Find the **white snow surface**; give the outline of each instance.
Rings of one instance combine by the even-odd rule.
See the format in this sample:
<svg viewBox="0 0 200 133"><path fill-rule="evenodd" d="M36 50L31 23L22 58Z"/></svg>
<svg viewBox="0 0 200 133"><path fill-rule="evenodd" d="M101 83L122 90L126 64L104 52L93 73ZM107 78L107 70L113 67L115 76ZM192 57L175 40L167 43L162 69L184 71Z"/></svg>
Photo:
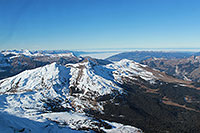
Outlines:
<svg viewBox="0 0 200 133"><path fill-rule="evenodd" d="M94 128L98 127L92 123L98 123L97 122L86 116L82 114L75 114L77 113L72 114L67 112L55 113L47 113L42 115L42 120L44 121L37 121L29 119L30 118L19 117L9 114L5 112L0 112L0 133L11 133L15 132L32 133L58 133L56 132L63 133L69 133L67 132L73 133L86 132L82 130L78 130L78 129L86 127ZM111 133L138 133L142 132L141 130L131 126L120 124L119 123L104 121L113 127L110 129L101 128L103 131Z"/></svg>
<svg viewBox="0 0 200 133"><path fill-rule="evenodd" d="M61 127L55 123L51 122L46 120L47 121L42 122L31 120L27 118L19 117L3 112L0 112L0 133L11 133L15 132L32 133L58 133L56 132L63 133L68 133L68 132L72 133L76 133L83 132L83 131L72 130L69 126Z"/></svg>
<svg viewBox="0 0 200 133"><path fill-rule="evenodd" d="M54 132L57 130L60 132L67 130L82 128L83 127L91 127L95 128L94 122L97 122L91 118L86 116L83 111L86 108L97 110L103 113L103 102L94 102L96 97L108 94L112 94L114 92L123 93L123 89L116 85L121 82L120 76L125 76L130 77L138 75L145 80L150 81L155 79L152 73L146 71L141 67L146 67L132 61L126 60L103 66L99 65L92 61L88 60L77 64L68 64L65 66L58 65L55 63L31 70L25 71L15 76L1 80L0 81L0 116L0 127L6 127L0 130L5 131L22 130L24 127L26 132L32 131L36 132L42 128L41 131L47 132L51 131ZM46 104L44 101L48 99L56 99L56 98L61 100L60 105L71 109L73 111L67 112L54 113L45 108ZM116 123L110 123L114 128L109 130L105 129L102 129L107 132L136 132L139 130L131 126L127 126ZM72 94L71 89L73 87L80 92ZM43 128L47 123L52 123L47 128ZM56 124L50 122L56 122L60 123L61 127ZM9 124L3 125L4 120ZM34 129L37 125L39 129ZM6 113L5 117L2 116Z"/></svg>

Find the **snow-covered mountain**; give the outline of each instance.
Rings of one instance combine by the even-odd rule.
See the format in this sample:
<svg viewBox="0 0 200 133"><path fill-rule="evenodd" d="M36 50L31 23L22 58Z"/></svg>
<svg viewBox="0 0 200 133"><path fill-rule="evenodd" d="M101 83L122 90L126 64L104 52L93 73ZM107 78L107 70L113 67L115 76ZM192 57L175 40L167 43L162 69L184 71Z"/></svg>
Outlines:
<svg viewBox="0 0 200 133"><path fill-rule="evenodd" d="M118 76L114 75L118 72L118 75L122 74L124 69L128 69L126 65L127 65L128 61L124 61L113 64L103 66L96 64L98 63L89 59L88 59L76 64L68 64L65 66L59 65L55 63L31 70L27 70L15 76L6 79L0 80L0 97L1 101L0 108L1 112L6 112L10 115L15 115L10 118L17 117L21 117L30 119L36 121L47 123L47 119L52 122L56 122L63 126L67 125L73 129L77 129L81 130L88 129L99 131L128 131L135 132L140 130L131 126L125 126L121 124L97 120L91 117L86 116L86 113L91 110L103 113L103 106L106 101L98 101L96 100L102 96L113 95L110 97L114 98L114 96L123 93L123 89L118 85L121 81ZM125 68L119 69L119 64L120 64ZM30 130L25 127L24 127L21 129L25 128L24 130ZM137 66L129 66L134 67L137 69ZM145 76L143 72L141 75Z"/></svg>
<svg viewBox="0 0 200 133"><path fill-rule="evenodd" d="M4 116L2 121L7 121L9 125L3 130L8 131L12 130L19 131L35 131L33 126L38 126L46 132L58 130L62 131L71 130L87 131L92 130L98 132L141 132L140 129L133 127L134 117L136 117L136 123L139 119L133 114L137 112L141 115L141 111L137 106L133 108L134 104L138 102L128 99L140 95L141 95L142 100L137 98L134 100L139 100L138 103L144 100L152 93L154 98L149 100L150 103L155 99L155 94L159 94L157 98L162 104L166 104L166 101L162 102L164 96L165 101L168 94L166 87L172 86L175 90L179 86L183 88L196 88L188 81L178 80L159 71L129 60L125 59L118 62L102 65L96 60L89 58L84 58L86 59L78 63L69 63L65 65L54 63L34 69L24 71L12 77L0 80L0 111L1 115L8 115L8 118L14 119L12 122ZM132 116L128 116L132 114L125 111L134 111ZM15 125L18 118L19 120L20 125ZM29 120L31 120L29 124L22 124ZM111 107L117 110L112 110L110 113L109 109ZM147 112L158 108L144 110ZM121 109L117 107L122 105ZM107 120L114 121L116 122L110 122ZM126 108L130 106L132 109ZM120 111L125 108L127 110ZM155 105L159 104L157 101ZM125 118L127 121L123 122Z"/></svg>

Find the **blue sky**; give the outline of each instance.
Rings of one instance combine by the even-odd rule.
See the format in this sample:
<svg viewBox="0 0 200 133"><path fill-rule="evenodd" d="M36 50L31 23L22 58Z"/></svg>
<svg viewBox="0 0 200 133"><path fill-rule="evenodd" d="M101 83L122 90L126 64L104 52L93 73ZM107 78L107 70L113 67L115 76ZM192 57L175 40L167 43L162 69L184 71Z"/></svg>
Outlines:
<svg viewBox="0 0 200 133"><path fill-rule="evenodd" d="M67 49L71 50L76 49L128 48L200 48L200 0L0 0L0 49Z"/></svg>

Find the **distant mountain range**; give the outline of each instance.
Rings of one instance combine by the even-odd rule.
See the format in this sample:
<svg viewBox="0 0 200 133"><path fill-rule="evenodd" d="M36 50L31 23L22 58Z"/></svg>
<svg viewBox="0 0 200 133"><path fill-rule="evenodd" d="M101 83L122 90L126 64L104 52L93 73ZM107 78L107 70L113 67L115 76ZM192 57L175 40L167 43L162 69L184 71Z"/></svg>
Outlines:
<svg viewBox="0 0 200 133"><path fill-rule="evenodd" d="M200 52L173 52L157 51L135 51L131 52L125 52L117 54L107 58L106 60L114 61L118 61L122 59L126 59L133 60L137 62L140 62L147 59L152 58L162 58L171 59L176 58L178 59L183 58L187 58L194 55L195 56L200 56Z"/></svg>
<svg viewBox="0 0 200 133"><path fill-rule="evenodd" d="M79 62L80 58L76 57L73 53L67 50L51 51L38 51L20 50L6 50L0 52L0 79L1 79L16 75L17 74L24 71L24 70L28 70L43 66L55 62L59 64L75 63Z"/></svg>
<svg viewBox="0 0 200 133"><path fill-rule="evenodd" d="M16 54L10 55L2 52L2 60L6 59L13 61L17 58L18 65L23 66L21 62L27 62L26 58L30 59L30 64L37 59L42 62L46 62L49 64L29 70L26 70L14 76L0 80L0 114L3 120L0 120L0 131L26 132L35 131L51 132L52 131L57 132L78 131L83 132L87 131L104 132L194 132L200 132L200 125L199 121L200 117L200 93L198 84L191 81L181 80L168 75L160 71L130 60L124 59L117 62L111 62L104 60L99 60L88 57L84 58L77 57L70 53L66 53L67 56L56 54L38 56L26 54ZM54 57L66 59L66 62L53 61Z"/></svg>

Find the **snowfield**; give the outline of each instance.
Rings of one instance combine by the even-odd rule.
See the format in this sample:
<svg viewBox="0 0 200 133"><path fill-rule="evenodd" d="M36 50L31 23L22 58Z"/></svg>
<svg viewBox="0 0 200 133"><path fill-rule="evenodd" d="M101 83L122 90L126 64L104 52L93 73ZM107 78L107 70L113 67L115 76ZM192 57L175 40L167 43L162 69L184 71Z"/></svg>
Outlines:
<svg viewBox="0 0 200 133"><path fill-rule="evenodd" d="M18 117L1 111L0 116L0 132L3 133L23 132L24 133L58 133L56 132L63 133L76 133L87 132L82 130L77 130L86 127L91 126L95 127L91 123L91 118L84 116L76 114L70 114L66 112L62 113L52 113L44 114L44 118L42 122L29 119L30 118ZM101 128L103 131L113 133L137 133L142 131L134 127L116 123L114 122L106 122L112 126L112 129L109 129ZM56 123L60 122L60 124Z"/></svg>

